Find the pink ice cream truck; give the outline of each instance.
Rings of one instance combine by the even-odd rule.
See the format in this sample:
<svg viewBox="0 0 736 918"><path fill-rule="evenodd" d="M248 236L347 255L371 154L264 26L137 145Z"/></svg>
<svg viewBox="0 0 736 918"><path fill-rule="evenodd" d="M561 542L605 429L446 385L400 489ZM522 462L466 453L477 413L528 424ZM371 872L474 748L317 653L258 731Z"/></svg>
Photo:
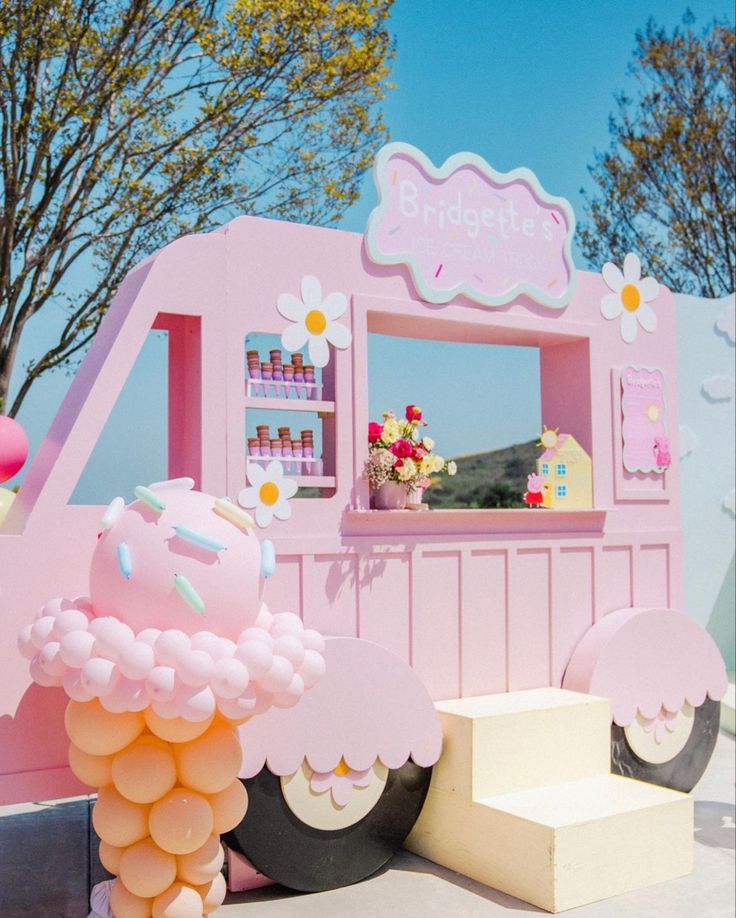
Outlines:
<svg viewBox="0 0 736 918"><path fill-rule="evenodd" d="M325 678L292 708L275 708L241 727L249 810L230 836L232 888L273 880L306 892L352 883L376 871L403 842L423 855L553 911L686 873L692 859L692 805L687 797L713 752L727 675L714 642L683 610L674 306L671 292L643 273L636 254L597 273L576 270L570 257L575 218L566 200L548 195L526 168L500 175L478 156L458 153L438 169L420 151L399 142L381 150L374 168L379 199L364 235L242 216L213 233L181 238L145 260L125 278L0 531L1 666L0 803L89 793L68 768L63 692L34 686L14 640L21 627L50 596L88 595L86 581L104 507L73 505L69 499L151 328L168 332L168 472L171 479L190 476L201 491L239 501L267 531L261 587L271 611L289 610L327 638ZM538 348L544 449L534 470L534 509L376 510L364 472L369 438L367 338L370 332L436 340ZM301 437L275 431L285 410L303 417ZM257 349L280 335L283 351Z"/></svg>

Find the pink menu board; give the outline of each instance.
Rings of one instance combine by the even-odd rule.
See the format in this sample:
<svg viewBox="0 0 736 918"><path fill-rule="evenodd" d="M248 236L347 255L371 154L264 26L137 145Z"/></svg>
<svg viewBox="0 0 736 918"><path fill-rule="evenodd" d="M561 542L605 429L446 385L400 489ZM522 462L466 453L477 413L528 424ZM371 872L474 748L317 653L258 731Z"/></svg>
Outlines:
<svg viewBox="0 0 736 918"><path fill-rule="evenodd" d="M430 303L446 303L459 294L487 306L500 306L523 294L550 308L563 308L571 298L576 277L570 249L576 220L567 200L547 195L532 172L522 167L505 174L498 173L479 156L469 153L455 154L438 170L420 150L403 143L391 143L378 152L374 174L380 201L370 216L365 237L366 250L371 260L382 265L407 265L418 294Z"/></svg>
<svg viewBox="0 0 736 918"><path fill-rule="evenodd" d="M662 369L628 366L623 368L621 375L622 436L623 440L623 464L628 472L659 472L663 470L661 463L661 453L658 449L658 444L667 443L665 394L666 382Z"/></svg>

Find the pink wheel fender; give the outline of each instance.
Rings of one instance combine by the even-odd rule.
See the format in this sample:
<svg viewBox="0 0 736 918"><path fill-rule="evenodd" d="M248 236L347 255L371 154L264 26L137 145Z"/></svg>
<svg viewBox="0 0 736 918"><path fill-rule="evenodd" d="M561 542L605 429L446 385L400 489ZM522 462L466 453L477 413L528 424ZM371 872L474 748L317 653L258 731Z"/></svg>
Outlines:
<svg viewBox="0 0 736 918"><path fill-rule="evenodd" d="M627 608L614 611L599 621L587 632L574 651L563 678L562 688L610 698L613 722L624 728L633 722L638 710L644 718L655 718L663 708L669 712L678 712L686 702L694 707L700 706L707 696L717 702L725 695L728 683L724 661L713 639L702 627L682 613L668 609Z"/></svg>
<svg viewBox="0 0 736 918"><path fill-rule="evenodd" d="M291 709L273 709L250 720L240 728L244 759L240 778L253 778L266 764L273 775L284 776L295 773L305 759L315 772L329 772L336 768L342 759L348 767L357 771L370 768L378 758L389 769L401 768L410 757L420 767L434 766L440 755L442 742L440 723L429 694L412 669L397 656L372 642L348 637L326 638L324 678Z"/></svg>

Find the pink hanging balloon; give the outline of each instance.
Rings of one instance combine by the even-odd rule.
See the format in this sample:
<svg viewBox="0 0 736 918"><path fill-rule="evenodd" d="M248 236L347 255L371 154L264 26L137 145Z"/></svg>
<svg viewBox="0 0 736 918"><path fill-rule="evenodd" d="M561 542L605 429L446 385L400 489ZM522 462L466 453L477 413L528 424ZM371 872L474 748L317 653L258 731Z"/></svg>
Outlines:
<svg viewBox="0 0 736 918"><path fill-rule="evenodd" d="M28 455L29 449L28 439L21 425L13 419L6 416L0 416L0 482L6 481L13 477L24 465Z"/></svg>

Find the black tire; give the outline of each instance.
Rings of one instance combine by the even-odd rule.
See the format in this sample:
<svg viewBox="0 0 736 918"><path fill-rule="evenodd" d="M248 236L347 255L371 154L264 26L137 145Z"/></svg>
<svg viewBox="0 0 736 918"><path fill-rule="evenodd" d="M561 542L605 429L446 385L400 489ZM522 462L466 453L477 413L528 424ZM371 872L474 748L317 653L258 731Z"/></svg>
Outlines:
<svg viewBox="0 0 736 918"><path fill-rule="evenodd" d="M611 734L611 766L614 773L688 793L695 786L705 771L714 750L718 734L720 717L720 703L707 697L703 704L695 709L692 731L684 748L673 758L667 762L656 764L643 760L634 753L627 741L623 728L613 724Z"/></svg>
<svg viewBox="0 0 736 918"><path fill-rule="evenodd" d="M305 892L319 892L356 883L379 870L400 847L419 816L429 787L432 768L416 766L410 759L399 769L389 770L385 788L374 808L357 822L343 829L332 831L319 830L300 821L287 804L282 793L280 779L264 767L255 777L243 780L249 796L248 812L240 825L223 836L225 843L246 857L264 875L288 888Z"/></svg>

